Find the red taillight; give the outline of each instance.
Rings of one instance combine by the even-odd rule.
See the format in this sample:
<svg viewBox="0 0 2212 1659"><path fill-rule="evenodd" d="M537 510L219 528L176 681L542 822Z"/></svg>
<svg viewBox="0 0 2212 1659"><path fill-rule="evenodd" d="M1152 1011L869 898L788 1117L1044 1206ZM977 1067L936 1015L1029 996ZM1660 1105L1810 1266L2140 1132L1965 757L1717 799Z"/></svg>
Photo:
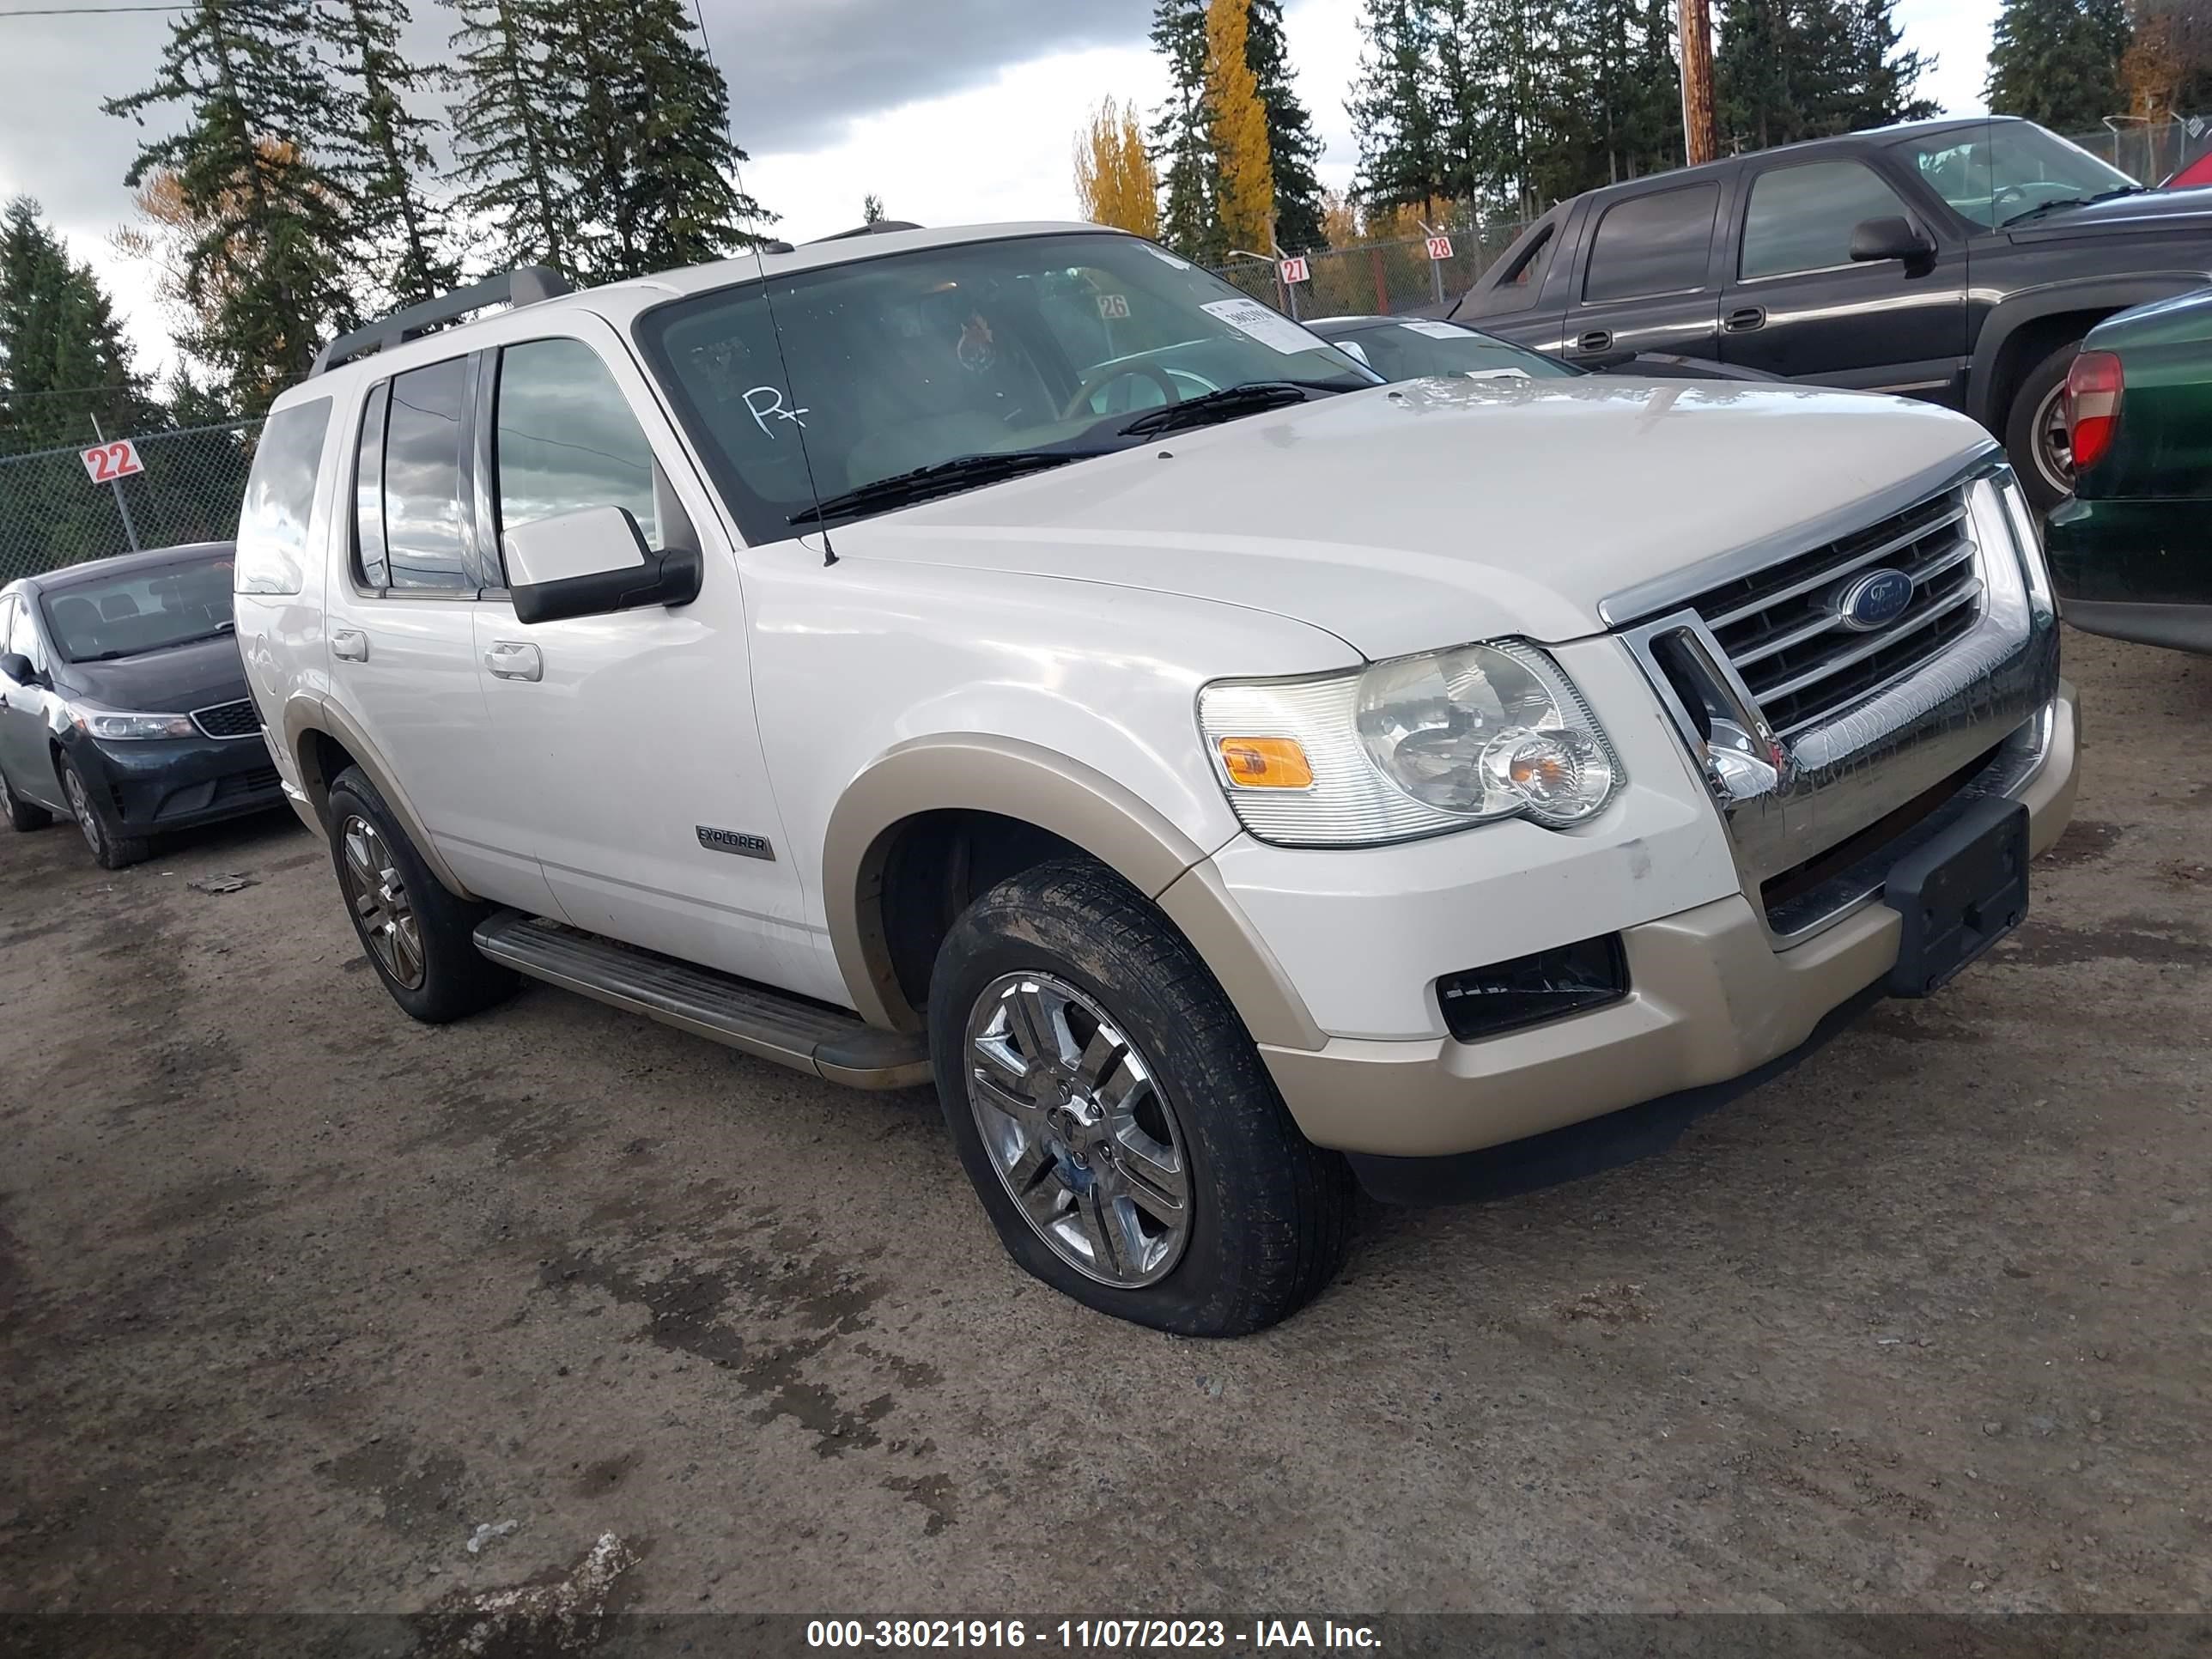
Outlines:
<svg viewBox="0 0 2212 1659"><path fill-rule="evenodd" d="M2114 433L2124 387L2121 359L2110 352L2085 351L2075 356L2068 375L2066 392L2073 465L2077 472L2095 464L2108 450Z"/></svg>

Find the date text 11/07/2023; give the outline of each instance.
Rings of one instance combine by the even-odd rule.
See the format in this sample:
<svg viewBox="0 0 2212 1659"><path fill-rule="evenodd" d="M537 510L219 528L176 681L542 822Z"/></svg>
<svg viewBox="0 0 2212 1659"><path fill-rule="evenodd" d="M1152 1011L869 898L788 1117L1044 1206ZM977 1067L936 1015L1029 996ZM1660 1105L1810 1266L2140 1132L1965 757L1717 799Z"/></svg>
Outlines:
<svg viewBox="0 0 2212 1659"><path fill-rule="evenodd" d="M860 1650L1036 1649L1042 1655L1200 1649L1253 1651L1378 1650L1381 1639L1372 1626L1322 1619L1261 1619L1242 1621L1131 1618L1103 1620L933 1619L809 1620L805 1636L809 1648Z"/></svg>

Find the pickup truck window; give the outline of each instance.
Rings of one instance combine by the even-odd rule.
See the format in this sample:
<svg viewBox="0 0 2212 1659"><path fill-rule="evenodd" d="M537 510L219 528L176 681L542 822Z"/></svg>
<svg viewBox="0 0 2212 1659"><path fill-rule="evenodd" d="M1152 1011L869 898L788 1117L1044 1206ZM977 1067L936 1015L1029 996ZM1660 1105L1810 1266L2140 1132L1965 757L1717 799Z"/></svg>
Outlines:
<svg viewBox="0 0 2212 1659"><path fill-rule="evenodd" d="M1773 168L1758 174L1751 189L1739 262L1739 276L1750 279L1848 265L1852 228L1863 219L1906 215L1908 210L1887 183L1869 167L1858 161L1837 161Z"/></svg>
<svg viewBox="0 0 2212 1659"><path fill-rule="evenodd" d="M395 590L473 590L459 494L464 400L468 378L469 360L459 356L400 374L392 380L383 450L383 526L391 589Z"/></svg>
<svg viewBox="0 0 2212 1659"><path fill-rule="evenodd" d="M787 539L817 503L917 469L978 455L1088 456L1148 441L1121 430L1135 413L1254 382L1294 381L1316 396L1376 384L1377 377L1288 319L1200 269L1136 238L1095 233L1019 237L921 249L773 276L771 295L754 281L660 305L639 319L636 337L750 543ZM830 522L888 508L871 504L833 511Z"/></svg>
<svg viewBox="0 0 2212 1659"><path fill-rule="evenodd" d="M1719 193L1717 183L1709 182L1634 197L1608 207L1597 225L1583 289L1585 301L1623 300L1693 290L1705 286Z"/></svg>
<svg viewBox="0 0 2212 1659"><path fill-rule="evenodd" d="M651 445L607 367L590 347L574 339L544 339L509 347L500 355L495 433L497 510L501 532L546 517L585 507L617 506L629 510L650 545L659 545Z"/></svg>
<svg viewBox="0 0 2212 1659"><path fill-rule="evenodd" d="M1917 167L1921 176L1960 215L1983 228L1997 228L2047 208L2140 189L2136 182L2085 150L2032 123L2021 121L1994 121L1985 127L1950 131L1901 142L1895 147Z"/></svg>

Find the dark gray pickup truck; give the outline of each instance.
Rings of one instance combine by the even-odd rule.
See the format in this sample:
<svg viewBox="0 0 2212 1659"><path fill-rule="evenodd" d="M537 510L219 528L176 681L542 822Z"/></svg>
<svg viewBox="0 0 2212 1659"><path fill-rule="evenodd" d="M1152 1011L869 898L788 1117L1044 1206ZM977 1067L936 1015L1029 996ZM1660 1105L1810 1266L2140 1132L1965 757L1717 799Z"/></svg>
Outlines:
<svg viewBox="0 0 2212 1659"><path fill-rule="evenodd" d="M1964 410L2002 439L2035 505L2048 509L2071 487L2070 439L2063 395L2067 369L2084 334L2106 314L2212 283L2212 189L2149 191L2079 148L2023 119L1979 118L1913 124L1768 150L1587 192L1558 205L1532 224L1449 313L1455 320L1569 361L1598 366L1644 351L1711 358L1827 386L1894 391Z"/></svg>

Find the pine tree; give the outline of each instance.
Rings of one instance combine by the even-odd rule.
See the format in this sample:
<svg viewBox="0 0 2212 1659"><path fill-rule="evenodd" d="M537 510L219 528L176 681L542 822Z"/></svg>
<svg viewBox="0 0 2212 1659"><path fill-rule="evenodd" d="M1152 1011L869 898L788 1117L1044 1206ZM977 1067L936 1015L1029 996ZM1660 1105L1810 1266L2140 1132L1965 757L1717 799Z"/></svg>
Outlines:
<svg viewBox="0 0 2212 1659"><path fill-rule="evenodd" d="M1723 132L1741 148L1760 149L1806 138L1834 135L1934 113L1935 105L1913 95L1917 80L1933 65L1919 53L1900 50L1901 33L1894 20L1895 0L1725 0L1715 64Z"/></svg>
<svg viewBox="0 0 2212 1659"><path fill-rule="evenodd" d="M1761 149L1801 137L1804 118L1792 88L1796 34L1787 0L1723 0L1714 58L1717 112L1723 133L1740 148Z"/></svg>
<svg viewBox="0 0 2212 1659"><path fill-rule="evenodd" d="M2124 109L2118 69L2131 31L2123 0L2007 0L1993 27L1986 94L1992 112L2021 116L2063 133L2094 129L2105 116Z"/></svg>
<svg viewBox="0 0 2212 1659"><path fill-rule="evenodd" d="M319 21L345 85L333 111L338 119L325 138L332 174L346 186L352 198L352 252L358 268L374 276L379 301L394 307L434 298L459 285L459 269L447 246L444 228L425 193L424 184L435 172L426 136L435 124L410 109L407 100L445 82L402 56L399 35L410 17L404 0L326 0Z"/></svg>
<svg viewBox="0 0 2212 1659"><path fill-rule="evenodd" d="M1272 253L1274 232L1274 195L1265 111L1248 58L1248 24L1250 0L1209 0L1207 14L1207 107L1215 164L1215 197L1221 236L1232 248Z"/></svg>
<svg viewBox="0 0 2212 1659"><path fill-rule="evenodd" d="M1451 167L1444 150L1443 113L1430 82L1429 51L1432 33L1425 0L1368 0L1360 27L1365 40L1359 71L1346 107L1359 136L1358 195L1371 208L1425 205L1452 191Z"/></svg>
<svg viewBox="0 0 2212 1659"><path fill-rule="evenodd" d="M65 246L45 222L37 202L18 197L0 211L0 447L17 450L93 441L95 418L104 432L118 436L143 429L156 416L146 382L132 366L131 351L108 297L88 267L70 258Z"/></svg>
<svg viewBox="0 0 2212 1659"><path fill-rule="evenodd" d="M349 229L345 188L312 158L311 142L336 126L331 89L316 66L306 0L202 0L173 26L154 86L104 106L108 112L139 119L157 105L182 104L187 112L184 131L144 143L125 182L133 187L157 169L173 173L180 202L199 229L184 252L182 283L188 301L209 301L210 315L182 344L223 373L243 408L262 410L284 384L304 374L322 337L353 322L356 307L342 280Z"/></svg>
<svg viewBox="0 0 2212 1659"><path fill-rule="evenodd" d="M556 59L554 17L545 0L453 0L461 24L451 38L464 96L450 110L455 178L462 185L456 209L489 225L497 262L505 266L544 264L575 276L581 235L574 182L556 169L561 138L584 99L576 64Z"/></svg>
<svg viewBox="0 0 2212 1659"><path fill-rule="evenodd" d="M1164 178L1164 198L1161 216L1160 240L1188 257L1217 261L1221 252L1213 201L1212 148L1205 110L1206 42L1205 0L1158 0L1150 40L1168 62L1170 95L1155 114L1150 136L1152 159Z"/></svg>
<svg viewBox="0 0 2212 1659"><path fill-rule="evenodd" d="M736 167L747 158L729 137L727 86L701 46L690 15L677 0L618 0L611 7L574 6L566 13L556 52L572 54L585 70L585 94L558 133L560 162L580 191L580 269L592 281L611 281L717 258L763 240L746 226L773 218L734 185Z"/></svg>
<svg viewBox="0 0 2212 1659"><path fill-rule="evenodd" d="M1282 0L1250 0L1247 36L1247 57L1265 113L1275 204L1275 236L1283 248L1296 251L1327 246L1322 222L1321 185L1315 168L1322 147L1309 112L1295 91L1283 23Z"/></svg>

